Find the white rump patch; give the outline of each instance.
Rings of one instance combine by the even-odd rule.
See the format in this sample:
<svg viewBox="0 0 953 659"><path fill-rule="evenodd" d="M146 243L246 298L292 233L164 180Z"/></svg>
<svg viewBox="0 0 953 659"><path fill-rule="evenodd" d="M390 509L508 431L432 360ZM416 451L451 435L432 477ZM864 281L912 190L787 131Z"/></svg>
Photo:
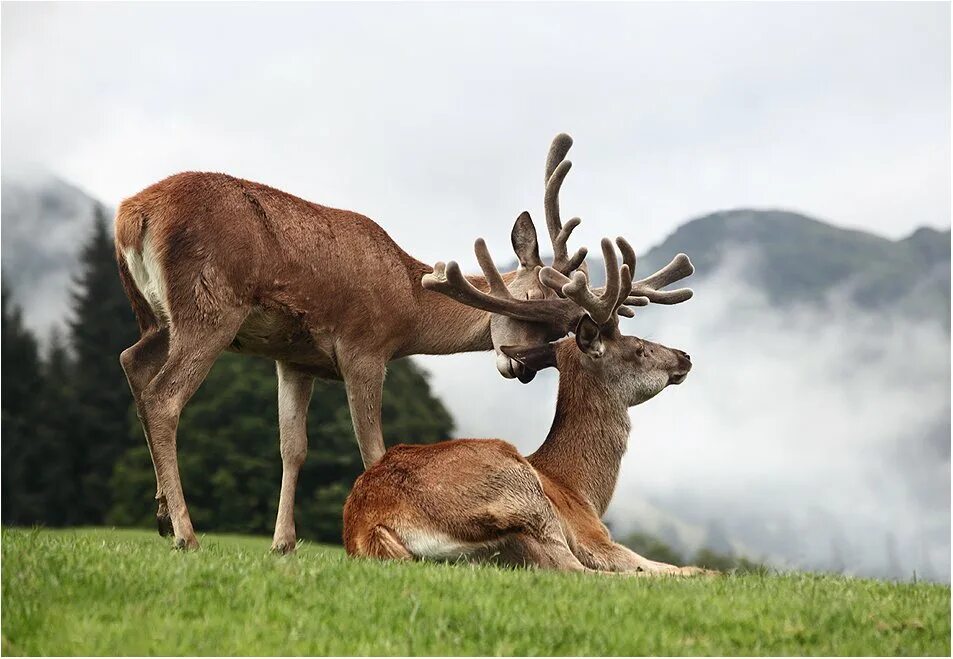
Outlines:
<svg viewBox="0 0 953 659"><path fill-rule="evenodd" d="M142 246L142 252L138 253L132 248L124 249L123 254L133 280L137 288L146 300L155 315L163 324L167 324L169 318L165 279L155 250L147 232L144 236Z"/></svg>

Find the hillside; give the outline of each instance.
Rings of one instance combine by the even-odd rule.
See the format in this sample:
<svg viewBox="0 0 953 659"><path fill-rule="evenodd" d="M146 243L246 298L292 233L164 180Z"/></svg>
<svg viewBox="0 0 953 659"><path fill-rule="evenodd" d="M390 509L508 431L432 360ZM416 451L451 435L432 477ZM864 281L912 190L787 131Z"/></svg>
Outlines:
<svg viewBox="0 0 953 659"><path fill-rule="evenodd" d="M842 229L796 213L774 210L754 210L742 209L715 213L686 222L639 261L639 274L643 276L663 266L675 253L684 252L690 255L697 270L691 285L700 291L705 291L705 279L728 259L742 253L752 259L745 272L746 281L766 294L777 305L819 302L834 289L843 288L858 305L875 309L896 306L905 313L941 320L949 327L950 305L950 230L942 231L923 227L904 239L894 241L862 231Z"/></svg>
<svg viewBox="0 0 953 659"><path fill-rule="evenodd" d="M205 535L200 553L175 553L154 533L94 529L60 532L3 529L3 654L8 655L677 655L948 655L950 651L950 590L948 586L880 582L817 575L769 574L688 579L643 579L420 563L398 564L348 559L340 549L305 543L294 557L269 556L267 538Z"/></svg>
<svg viewBox="0 0 953 659"><path fill-rule="evenodd" d="M48 174L32 174L28 176L4 176L0 182L2 237L3 276L15 299L23 308L25 322L33 331L45 337L55 323L59 323L69 304L71 279L76 272L80 247L89 234L98 202L71 184Z"/></svg>

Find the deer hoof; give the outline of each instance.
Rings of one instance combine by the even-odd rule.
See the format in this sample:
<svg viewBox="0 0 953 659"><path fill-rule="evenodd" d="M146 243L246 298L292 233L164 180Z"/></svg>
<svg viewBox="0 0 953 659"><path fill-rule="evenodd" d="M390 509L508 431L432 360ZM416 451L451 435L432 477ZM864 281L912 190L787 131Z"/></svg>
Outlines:
<svg viewBox="0 0 953 659"><path fill-rule="evenodd" d="M157 527L159 535L163 537L170 537L174 535L174 532L171 517L167 514L157 514L156 519Z"/></svg>
<svg viewBox="0 0 953 659"><path fill-rule="evenodd" d="M199 549L199 543L194 537L186 539L177 537L174 542L173 549L181 551L193 551Z"/></svg>
<svg viewBox="0 0 953 659"><path fill-rule="evenodd" d="M296 544L294 540L290 541L274 542L270 550L277 555L289 555L294 553L296 549Z"/></svg>

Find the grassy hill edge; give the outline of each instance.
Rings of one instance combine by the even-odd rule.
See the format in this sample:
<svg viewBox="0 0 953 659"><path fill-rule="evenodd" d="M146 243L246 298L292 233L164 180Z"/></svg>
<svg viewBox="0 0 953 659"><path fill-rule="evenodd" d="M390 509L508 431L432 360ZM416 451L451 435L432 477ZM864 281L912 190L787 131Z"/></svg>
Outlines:
<svg viewBox="0 0 953 659"><path fill-rule="evenodd" d="M940 584L887 582L808 574L759 574L696 579L629 579L457 565L399 564L348 559L340 549L305 543L294 557L271 557L266 538L218 535L202 536L203 550L190 555L170 551L168 543L151 532L99 529L59 530L4 529L2 533L2 651L7 655L48 654L349 655L353 654L502 655L871 654L950 655L950 587Z"/></svg>

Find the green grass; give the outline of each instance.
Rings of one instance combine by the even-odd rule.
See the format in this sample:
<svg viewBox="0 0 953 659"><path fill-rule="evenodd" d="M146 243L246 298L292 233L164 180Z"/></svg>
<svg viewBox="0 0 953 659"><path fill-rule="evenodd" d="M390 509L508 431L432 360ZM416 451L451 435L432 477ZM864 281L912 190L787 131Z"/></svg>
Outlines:
<svg viewBox="0 0 953 659"><path fill-rule="evenodd" d="M5 529L2 534L2 650L4 654L121 655L458 654L599 655L682 654L950 654L950 587L938 585L883 582L807 574L731 576L696 579L632 579L454 565L400 564L348 559L341 549L304 544L294 557L272 557L267 539L210 535L202 537L203 550L188 554L170 551L168 542L151 532L90 529L61 531Z"/></svg>

